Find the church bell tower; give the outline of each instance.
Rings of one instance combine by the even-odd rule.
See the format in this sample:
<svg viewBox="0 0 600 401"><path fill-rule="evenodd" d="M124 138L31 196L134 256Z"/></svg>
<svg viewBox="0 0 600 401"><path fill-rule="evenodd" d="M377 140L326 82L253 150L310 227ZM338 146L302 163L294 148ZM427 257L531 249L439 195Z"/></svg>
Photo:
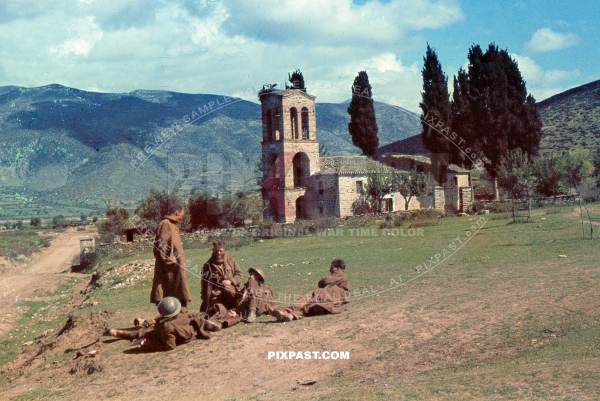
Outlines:
<svg viewBox="0 0 600 401"><path fill-rule="evenodd" d="M263 134L262 147L262 165L263 177L262 189L264 217L282 223L289 223L302 218L307 218L314 213L314 196L311 190L311 176L319 170L319 144L316 133L315 97L306 93L305 89L290 88L283 90L274 90L272 86L266 85L259 93L261 105Z"/></svg>

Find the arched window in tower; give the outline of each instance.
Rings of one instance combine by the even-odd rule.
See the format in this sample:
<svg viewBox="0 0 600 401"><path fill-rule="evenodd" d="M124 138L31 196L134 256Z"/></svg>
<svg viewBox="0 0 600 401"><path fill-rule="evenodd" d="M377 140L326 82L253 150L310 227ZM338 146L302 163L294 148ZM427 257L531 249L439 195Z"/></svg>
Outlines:
<svg viewBox="0 0 600 401"><path fill-rule="evenodd" d="M292 160L293 175L295 188L307 188L310 174L310 162L308 157L306 153L300 152L295 155Z"/></svg>
<svg viewBox="0 0 600 401"><path fill-rule="evenodd" d="M294 106L290 109L290 113L291 133L291 139L299 139L298 132L298 119L297 110Z"/></svg>
<svg viewBox="0 0 600 401"><path fill-rule="evenodd" d="M265 119L266 127L266 132L265 139L269 141L274 139L273 136L272 117L272 113L270 109L266 111Z"/></svg>
<svg viewBox="0 0 600 401"><path fill-rule="evenodd" d="M306 140L310 139L309 132L309 113L308 108L304 107L303 107L301 112L302 122L302 140Z"/></svg>
<svg viewBox="0 0 600 401"><path fill-rule="evenodd" d="M274 138L275 140L279 140L281 139L280 130L280 110L276 109L274 113L273 120Z"/></svg>

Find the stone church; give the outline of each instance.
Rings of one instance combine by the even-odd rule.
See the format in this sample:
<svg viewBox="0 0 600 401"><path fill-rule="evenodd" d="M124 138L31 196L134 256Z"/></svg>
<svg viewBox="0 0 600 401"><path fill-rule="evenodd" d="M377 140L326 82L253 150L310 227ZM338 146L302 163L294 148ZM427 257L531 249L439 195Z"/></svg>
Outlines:
<svg viewBox="0 0 600 401"><path fill-rule="evenodd" d="M263 175L263 199L264 217L283 223L289 223L299 219L321 217L345 217L353 215L352 205L364 192L369 173L378 171L409 170L413 168L432 176L431 160L423 156L396 154L382 154L376 161L366 156L348 156L320 157L319 142L317 137L315 107L315 97L307 94L305 89L294 89L276 90L266 86L259 94L261 104L263 128L262 153ZM464 211L472 201L471 179L469 171L451 164L448 169L448 179L444 187L433 185L427 195L411 199L408 209L433 208L450 213ZM387 212L405 209L405 200L399 193L386 195L382 202L382 210Z"/></svg>

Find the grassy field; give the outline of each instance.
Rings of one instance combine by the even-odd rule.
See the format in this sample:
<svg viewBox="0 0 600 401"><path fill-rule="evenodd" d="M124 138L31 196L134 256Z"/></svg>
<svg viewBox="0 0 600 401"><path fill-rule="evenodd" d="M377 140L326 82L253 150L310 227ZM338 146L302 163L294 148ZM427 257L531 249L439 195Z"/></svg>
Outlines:
<svg viewBox="0 0 600 401"><path fill-rule="evenodd" d="M536 210L531 223L513 225L506 216L493 215L443 218L437 225L410 230L407 226L393 229L343 227L302 237L277 238L228 251L242 266L245 275L248 268L259 267L265 271L279 307L287 306L293 298L314 288L319 278L326 275L330 260L337 257L345 259L353 290L350 311L335 318L340 345L352 348L353 361L333 371L308 393L293 387L281 399L317 399L321 400L374 399L387 400L540 399L600 400L600 297L597 241L583 240L577 210L566 207ZM147 273L141 279L119 289L114 284L127 283L127 277L112 276L88 298L100 304L77 311L82 315L105 310L119 310L110 323L117 327L127 327L135 316L151 316L155 314L154 306L148 302L151 282ZM188 275L193 296L192 309L199 307L200 281L196 273L210 255L208 249L196 249L185 252L191 265ZM274 335L279 325L241 325L219 334L225 339L266 337ZM37 328L33 314L44 316L39 304L23 303L25 312L19 326L23 341L31 340L43 327ZM153 259L149 254L122 260L103 261L98 270L106 276L115 267L141 259ZM292 323L305 330L332 321L325 316ZM64 324L64 315L57 315L55 320L44 323L43 329ZM6 338L1 341L6 356L0 362L15 354ZM104 350L107 357L120 354L127 345ZM149 355L145 364L168 363L155 355ZM199 346L205 352L210 349L212 340ZM172 362L183 354L169 353ZM594 204L591 209L597 213L600 207Z"/></svg>
<svg viewBox="0 0 600 401"><path fill-rule="evenodd" d="M38 251L41 247L48 246L50 241L50 237L42 235L40 233L33 230L10 230L5 232L0 232L0 256L12 259L23 260L30 256L33 252Z"/></svg>

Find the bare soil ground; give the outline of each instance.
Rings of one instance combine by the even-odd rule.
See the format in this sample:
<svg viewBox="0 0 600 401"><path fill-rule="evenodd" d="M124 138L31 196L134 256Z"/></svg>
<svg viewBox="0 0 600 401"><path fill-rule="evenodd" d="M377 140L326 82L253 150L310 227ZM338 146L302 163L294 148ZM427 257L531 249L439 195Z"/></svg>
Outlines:
<svg viewBox="0 0 600 401"><path fill-rule="evenodd" d="M51 241L50 247L43 248L41 252L34 253L28 263L15 262L7 260L0 261L2 267L0 289L0 337L9 331L20 314L19 300L30 298L33 294L51 292L62 282L72 276L68 271L71 266L73 259L80 253L79 237L91 235L96 233L96 227L90 226L84 231L79 231L73 227L68 229L61 233L53 233L54 237Z"/></svg>
<svg viewBox="0 0 600 401"><path fill-rule="evenodd" d="M523 288L524 277L548 268L541 265L501 272L501 279L490 285L488 279L475 278L467 285L440 286L425 282L359 305L352 305L349 311L339 315L309 318L285 324L274 323L269 316L252 325L242 324L215 334L211 340L193 342L166 353L140 354L127 342L101 336L116 312L100 312L68 320L61 330L46 335L25 347L19 358L4 367L2 374L10 377L9 388L0 391L1 399L45 391L54 398L77 399L204 399L211 400L248 399L272 400L293 399L373 399L388 387L403 387L407 393L427 375L449 367L492 363L508 359L526 350L549 345L560 340L564 332L582 323L597 320L600 306L600 290L596 284L598 269L574 266L567 275L549 275ZM538 375L548 375L556 384L555 394L558 399L577 391L577 375L595 367L569 365L564 377L555 377L552 366L537 366ZM268 351L326 351L350 351L350 360L285 360L267 359ZM443 396L434 399L478 399L478 393L469 397L469 388L457 386L457 398ZM74 310L79 307L86 293L84 284L76 300L63 308ZM521 380L511 384L526 388L532 384L525 374ZM535 325L537 321L553 322L542 329ZM591 399L579 392L578 400ZM473 292L475 286L484 291ZM572 285L576 276L579 285Z"/></svg>

